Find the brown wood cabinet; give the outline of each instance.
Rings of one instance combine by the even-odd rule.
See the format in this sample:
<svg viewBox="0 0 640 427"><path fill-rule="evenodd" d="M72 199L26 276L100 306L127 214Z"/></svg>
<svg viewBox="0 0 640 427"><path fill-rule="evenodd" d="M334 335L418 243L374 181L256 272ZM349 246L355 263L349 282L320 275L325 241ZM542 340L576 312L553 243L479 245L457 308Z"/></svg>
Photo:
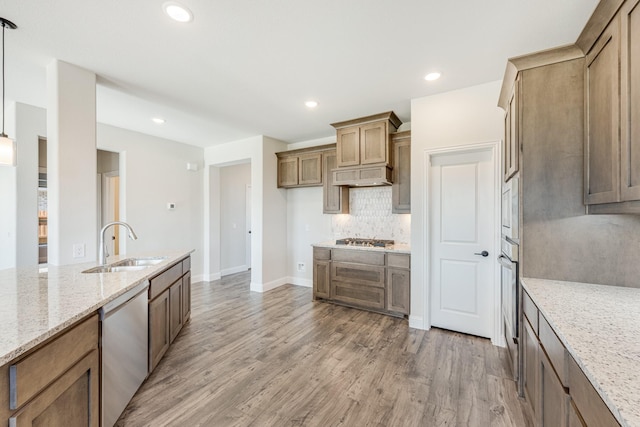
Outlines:
<svg viewBox="0 0 640 427"><path fill-rule="evenodd" d="M523 291L523 319L522 326L523 376L525 396L533 413L536 426L543 427L559 427L620 426L576 362L564 346L547 320L538 309L527 293Z"/></svg>
<svg viewBox="0 0 640 427"><path fill-rule="evenodd" d="M191 289L190 256L175 263L156 276L150 279L149 298L149 373L155 368L179 333L182 328L189 320L191 309Z"/></svg>
<svg viewBox="0 0 640 427"><path fill-rule="evenodd" d="M344 214L349 213L349 187L334 185L334 177L332 171L333 169L337 168L337 154L335 149L331 149L323 152L323 175L324 179L323 188L323 213L328 214Z"/></svg>
<svg viewBox="0 0 640 427"><path fill-rule="evenodd" d="M323 162L324 158L323 153L328 150L335 149L335 143L319 146L287 151L276 153L277 158L278 176L277 184L279 188L292 188L301 187L322 186L324 182L326 174L324 173Z"/></svg>
<svg viewBox="0 0 640 427"><path fill-rule="evenodd" d="M0 368L0 387L4 390L0 394L0 416L6 425L24 426L31 425L65 425L98 427L100 421L99 356L99 323L97 314L95 314L53 337L32 351Z"/></svg>
<svg viewBox="0 0 640 427"><path fill-rule="evenodd" d="M389 133L395 132L402 123L392 111L384 113L332 124L337 132L337 164L339 168L344 167L363 166L377 164L385 164L390 165L391 159L389 141Z"/></svg>
<svg viewBox="0 0 640 427"><path fill-rule="evenodd" d="M519 153L520 149L519 124L519 114L520 110L519 105L520 93L520 78L518 75L512 85L505 110L505 127L504 153L503 157L504 161L503 167L504 173L504 182L506 182L518 172L519 168Z"/></svg>
<svg viewBox="0 0 640 427"><path fill-rule="evenodd" d="M313 298L376 311L397 316L408 315L410 310L410 255L388 252L338 248L334 249L314 247Z"/></svg>
<svg viewBox="0 0 640 427"><path fill-rule="evenodd" d="M392 157L393 168L392 173L392 213L400 214L401 213L411 213L411 131L391 133L391 140L393 156Z"/></svg>
<svg viewBox="0 0 640 427"><path fill-rule="evenodd" d="M586 57L586 116L584 200L589 207L589 213L640 213L640 117L637 113L640 106L640 89L637 83L640 79L640 47L634 41L640 38L640 0L626 0L588 50Z"/></svg>

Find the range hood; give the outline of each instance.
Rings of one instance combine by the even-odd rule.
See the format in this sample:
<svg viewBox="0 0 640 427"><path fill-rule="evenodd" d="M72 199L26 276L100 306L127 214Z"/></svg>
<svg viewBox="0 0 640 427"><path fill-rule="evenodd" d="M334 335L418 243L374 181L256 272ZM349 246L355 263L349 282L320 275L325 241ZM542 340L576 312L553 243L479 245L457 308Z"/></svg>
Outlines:
<svg viewBox="0 0 640 427"><path fill-rule="evenodd" d="M392 168L387 165L378 165L380 166L362 167L361 166L350 168L343 167L332 170L333 178L333 185L339 186L358 187L366 187L377 186L392 185Z"/></svg>

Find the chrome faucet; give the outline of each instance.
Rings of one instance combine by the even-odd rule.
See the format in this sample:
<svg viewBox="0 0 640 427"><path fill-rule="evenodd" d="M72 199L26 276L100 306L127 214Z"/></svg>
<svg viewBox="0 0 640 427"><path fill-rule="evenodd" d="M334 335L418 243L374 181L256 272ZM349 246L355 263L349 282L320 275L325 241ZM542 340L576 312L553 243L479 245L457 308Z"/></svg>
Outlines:
<svg viewBox="0 0 640 427"><path fill-rule="evenodd" d="M133 240L137 240L137 236L129 224L119 221L107 223L101 230L100 233L99 258L99 265L106 265L106 260L109 255L107 250L105 246L104 238L106 229L111 226L118 225L122 225L128 230L128 234L129 238Z"/></svg>

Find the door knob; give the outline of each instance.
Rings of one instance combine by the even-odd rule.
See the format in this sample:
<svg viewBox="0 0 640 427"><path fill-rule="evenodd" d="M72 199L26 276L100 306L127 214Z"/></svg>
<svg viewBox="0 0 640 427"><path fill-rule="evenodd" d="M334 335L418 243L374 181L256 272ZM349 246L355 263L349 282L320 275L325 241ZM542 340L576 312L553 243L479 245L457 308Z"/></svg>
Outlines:
<svg viewBox="0 0 640 427"><path fill-rule="evenodd" d="M476 255L480 255L484 257L487 257L489 254L489 252L485 250L481 251L483 252L477 253L473 253Z"/></svg>

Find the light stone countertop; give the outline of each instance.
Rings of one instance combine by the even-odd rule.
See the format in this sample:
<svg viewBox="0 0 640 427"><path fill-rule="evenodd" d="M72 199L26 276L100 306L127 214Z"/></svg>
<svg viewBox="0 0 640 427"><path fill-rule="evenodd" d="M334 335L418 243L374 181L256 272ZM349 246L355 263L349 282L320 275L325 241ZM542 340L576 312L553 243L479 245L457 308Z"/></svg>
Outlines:
<svg viewBox="0 0 640 427"><path fill-rule="evenodd" d="M529 278L522 278L522 284L525 289L565 346L622 426L640 426L640 289Z"/></svg>
<svg viewBox="0 0 640 427"><path fill-rule="evenodd" d="M361 250L383 252L391 252L409 254L411 253L410 245L406 244L395 244L388 248L378 247L355 246L343 245L339 245L334 242L336 241L327 241L329 242L324 242L312 244L313 248L314 247L337 248L338 249Z"/></svg>
<svg viewBox="0 0 640 427"><path fill-rule="evenodd" d="M48 271L40 273L38 267L8 269L0 270L0 366L4 365L79 320L90 314L150 277L155 275L180 259L187 257L193 250L178 252L161 252L109 257L109 263L132 257L168 257L160 263L138 271L92 274L81 272L95 266L96 262L62 266L49 266Z"/></svg>

